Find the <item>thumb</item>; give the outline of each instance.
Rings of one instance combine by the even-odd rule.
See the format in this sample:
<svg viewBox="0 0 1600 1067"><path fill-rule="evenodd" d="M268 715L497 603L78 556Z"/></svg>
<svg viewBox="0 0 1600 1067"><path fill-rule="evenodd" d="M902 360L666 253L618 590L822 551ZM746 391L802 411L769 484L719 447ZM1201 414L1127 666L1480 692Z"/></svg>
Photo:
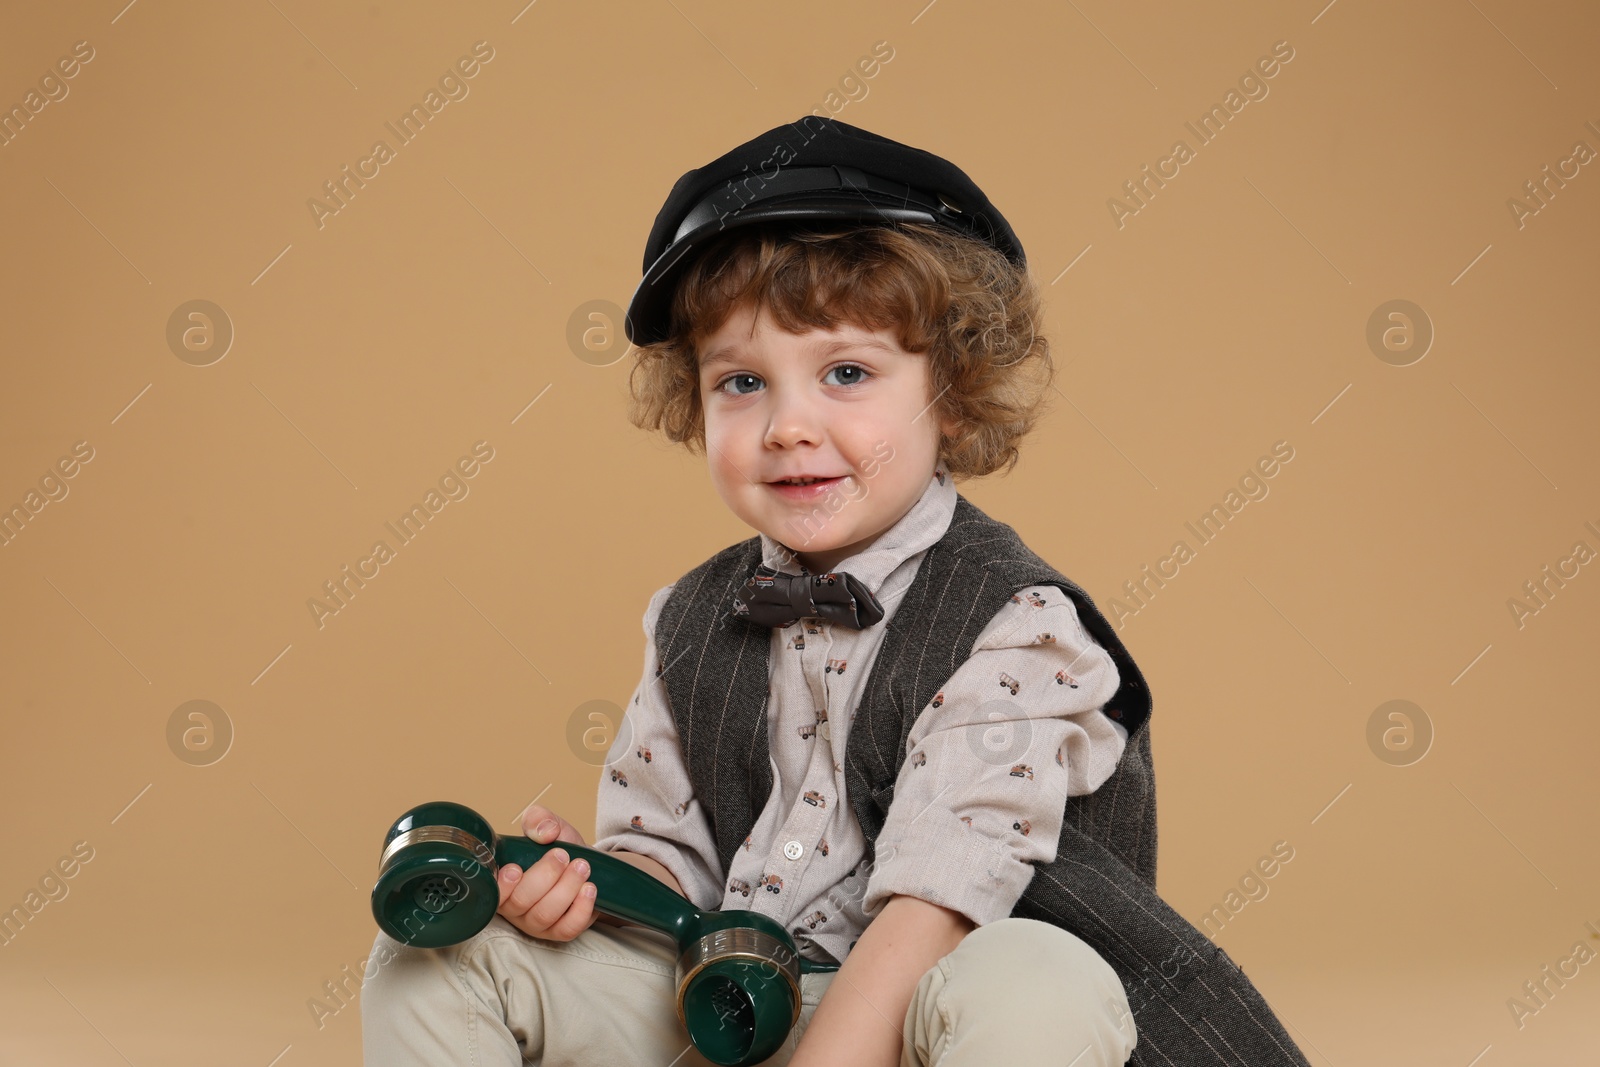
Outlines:
<svg viewBox="0 0 1600 1067"><path fill-rule="evenodd" d="M558 840L580 844L586 843L583 837L571 824L549 809L533 803L524 811L521 821L524 834L543 845Z"/></svg>

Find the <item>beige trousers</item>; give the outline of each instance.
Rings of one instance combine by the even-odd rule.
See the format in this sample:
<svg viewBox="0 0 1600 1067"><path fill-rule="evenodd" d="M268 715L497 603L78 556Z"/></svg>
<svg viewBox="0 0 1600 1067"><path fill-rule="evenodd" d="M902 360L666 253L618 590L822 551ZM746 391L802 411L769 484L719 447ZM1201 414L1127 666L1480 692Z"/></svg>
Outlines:
<svg viewBox="0 0 1600 1067"><path fill-rule="evenodd" d="M417 950L378 933L361 992L364 1063L369 1067L458 1064L479 1067L598 1065L605 1067L709 1067L690 1043L675 1010L674 947L667 935L637 927L597 923L569 943L530 938L497 914L486 929L458 946ZM1088 944L1064 930L1035 920L1008 918L977 928L922 976L903 1022L902 1067L970 1067L1009 1064L1121 1067L1137 1042L1133 1019L1117 973ZM785 1046L764 1064L785 1065L835 973L802 975L802 1014Z"/></svg>

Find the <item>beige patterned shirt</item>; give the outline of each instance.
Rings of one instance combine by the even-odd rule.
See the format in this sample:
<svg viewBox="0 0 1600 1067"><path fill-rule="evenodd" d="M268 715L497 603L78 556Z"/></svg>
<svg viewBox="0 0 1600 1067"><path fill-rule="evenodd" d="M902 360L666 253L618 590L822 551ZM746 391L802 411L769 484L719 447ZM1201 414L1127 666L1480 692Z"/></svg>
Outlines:
<svg viewBox="0 0 1600 1067"><path fill-rule="evenodd" d="M941 462L919 502L867 549L837 564L869 586L884 608L884 621L859 631L810 617L771 631L769 729L773 790L730 870L721 870L710 824L686 773L654 643L654 628L673 585L655 592L644 615L645 670L611 750L599 789L596 845L650 855L672 872L693 904L703 909L747 909L767 915L793 932L803 956L842 961L867 925L894 894L914 896L956 910L980 925L1008 916L1040 864L1054 860L1066 796L1090 794L1113 773L1124 749L1128 732L1101 712L1121 681L1115 663L1082 626L1070 598L1054 585L1031 586L1012 598L979 635L972 652L917 718L874 860L845 794L844 755L856 707L884 635L927 550L943 536L953 518L957 490ZM791 550L761 533L764 564L788 574L803 572Z"/></svg>

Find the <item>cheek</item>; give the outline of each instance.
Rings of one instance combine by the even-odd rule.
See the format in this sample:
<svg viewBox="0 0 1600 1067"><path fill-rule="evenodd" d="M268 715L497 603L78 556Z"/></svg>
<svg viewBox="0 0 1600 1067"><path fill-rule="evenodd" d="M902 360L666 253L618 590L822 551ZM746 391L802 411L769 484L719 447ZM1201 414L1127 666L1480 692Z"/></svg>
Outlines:
<svg viewBox="0 0 1600 1067"><path fill-rule="evenodd" d="M736 438L729 421L725 418L709 413L703 416L704 434L709 451L713 446L724 453ZM713 463L727 463L726 459L716 451L711 451L711 459Z"/></svg>
<svg viewBox="0 0 1600 1067"><path fill-rule="evenodd" d="M734 422L724 418L707 418L705 424L706 458L713 477L720 483L728 484L745 481L739 472L741 466L748 466L748 461L741 456L740 435Z"/></svg>

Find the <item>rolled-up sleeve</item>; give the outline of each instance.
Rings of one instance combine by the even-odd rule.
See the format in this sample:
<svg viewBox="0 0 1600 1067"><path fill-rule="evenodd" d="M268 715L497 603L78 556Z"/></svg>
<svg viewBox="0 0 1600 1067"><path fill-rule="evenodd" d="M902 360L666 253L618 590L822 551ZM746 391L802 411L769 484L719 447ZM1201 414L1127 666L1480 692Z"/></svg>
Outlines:
<svg viewBox="0 0 1600 1067"><path fill-rule="evenodd" d="M1083 627L1071 599L1055 585L1024 588L1003 607L974 643L973 651L919 715L908 737L908 750L876 848L876 857L864 902L867 917L874 917L894 894L913 896L961 912L979 926L1008 916L1040 864L1054 860L1068 796L1091 794L1114 772L1126 746L1127 731L1101 711L1121 683L1114 661Z"/></svg>
<svg viewBox="0 0 1600 1067"><path fill-rule="evenodd" d="M655 625L674 585L668 585L654 594L644 615L643 626L646 638L644 667L641 679L609 749L598 792L595 847L604 850L624 850L649 857L661 863L679 881L689 902L706 911L718 907L724 894L714 838L705 811L696 798L686 768L666 693L654 639Z"/></svg>

